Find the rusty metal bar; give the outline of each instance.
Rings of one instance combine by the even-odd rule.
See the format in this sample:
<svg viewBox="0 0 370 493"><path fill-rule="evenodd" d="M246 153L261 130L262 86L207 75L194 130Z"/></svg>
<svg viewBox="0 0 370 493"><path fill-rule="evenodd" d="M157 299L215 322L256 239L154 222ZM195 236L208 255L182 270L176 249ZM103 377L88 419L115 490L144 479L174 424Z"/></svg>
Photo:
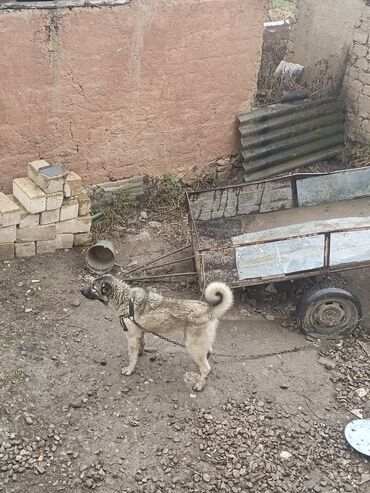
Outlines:
<svg viewBox="0 0 370 493"><path fill-rule="evenodd" d="M142 277L124 278L121 280L127 282L132 281L149 281L159 279L177 277L193 276L193 275L197 276L197 272L186 272L182 273L179 273L165 274Z"/></svg>
<svg viewBox="0 0 370 493"><path fill-rule="evenodd" d="M191 247L191 244L188 244L184 246L168 253L157 258L133 269L127 272L125 272L125 275L127 275L137 271L137 270L144 269L148 266L158 261L180 252L186 249L187 248Z"/></svg>
<svg viewBox="0 0 370 493"><path fill-rule="evenodd" d="M230 282L229 285L232 289L236 288L245 287L257 285L267 284L271 282L280 282L318 276L331 273L342 272L350 270L353 270L370 267L370 260L369 262L365 262L350 264L344 264L339 267L329 267L328 271L324 272L322 268L310 271L302 271L295 273L289 274L282 276L273 276L261 278L257 278L245 280L234 282Z"/></svg>
<svg viewBox="0 0 370 493"><path fill-rule="evenodd" d="M157 266L150 266L149 268L145 268L142 270L149 270L156 269L179 263L189 260L194 259L194 255L187 257L172 261L161 264Z"/></svg>
<svg viewBox="0 0 370 493"><path fill-rule="evenodd" d="M233 244L229 243L215 247L208 247L199 249L199 253L232 249L234 249L247 246L251 246L270 243L277 241L283 241L292 239L296 239L334 233L340 233L361 231L365 231L370 230L370 226L362 226L364 227L346 228L336 229L330 232L324 231L317 232L313 233L308 233L284 237L267 239L263 240L258 240L247 242Z"/></svg>
<svg viewBox="0 0 370 493"><path fill-rule="evenodd" d="M329 232L325 234L324 247L324 269L326 270L330 270L330 252L331 240L331 236L330 232Z"/></svg>
<svg viewBox="0 0 370 493"><path fill-rule="evenodd" d="M291 174L287 174L283 176L275 177L269 177L265 179L257 179L254 181L248 182L242 185L231 185L203 190L189 192L185 193L188 198L191 196L200 195L206 192L220 191L224 191L230 189L236 189L242 187L247 187L251 185L255 185L262 184L269 182L274 182L283 181L294 177L297 179L304 179L319 176L324 176L334 174L342 173L344 170L335 170L337 171L320 172L310 173L312 172L303 173L305 172ZM364 166L359 168L347 169L346 172L355 172L361 169L365 169L368 167ZM191 209L190 201L188 201L190 209Z"/></svg>

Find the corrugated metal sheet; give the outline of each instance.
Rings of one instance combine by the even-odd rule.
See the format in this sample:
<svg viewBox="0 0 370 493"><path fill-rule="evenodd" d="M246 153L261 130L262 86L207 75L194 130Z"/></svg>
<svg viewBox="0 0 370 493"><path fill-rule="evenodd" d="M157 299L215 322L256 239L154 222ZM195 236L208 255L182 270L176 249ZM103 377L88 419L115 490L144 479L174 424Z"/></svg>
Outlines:
<svg viewBox="0 0 370 493"><path fill-rule="evenodd" d="M334 156L344 149L344 132L345 106L343 100L321 100L270 105L247 114L239 116L242 152L244 158L245 180L248 182L272 176L306 166Z"/></svg>

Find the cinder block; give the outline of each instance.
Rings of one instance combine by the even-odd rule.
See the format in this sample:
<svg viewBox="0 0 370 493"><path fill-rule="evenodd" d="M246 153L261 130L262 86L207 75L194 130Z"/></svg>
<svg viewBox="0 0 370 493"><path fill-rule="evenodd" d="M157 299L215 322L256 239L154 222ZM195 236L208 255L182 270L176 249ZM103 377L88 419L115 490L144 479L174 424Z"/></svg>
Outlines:
<svg viewBox="0 0 370 493"><path fill-rule="evenodd" d="M62 206L63 200L63 193L61 192L56 192L54 193L50 193L46 195L46 210L54 210L58 209Z"/></svg>
<svg viewBox="0 0 370 493"><path fill-rule="evenodd" d="M40 214L40 224L43 225L55 223L59 221L60 215L60 209L57 209L53 210L45 211Z"/></svg>
<svg viewBox="0 0 370 493"><path fill-rule="evenodd" d="M73 197L65 199L64 199L60 212L60 221L64 221L75 218L78 216L79 208L79 204L77 198Z"/></svg>
<svg viewBox="0 0 370 493"><path fill-rule="evenodd" d="M18 257L30 257L35 255L35 242L28 242L20 243L16 242L15 245L15 256Z"/></svg>
<svg viewBox="0 0 370 493"><path fill-rule="evenodd" d="M43 241L36 241L36 253L39 254L50 253L54 253L56 250L56 240L47 240Z"/></svg>
<svg viewBox="0 0 370 493"><path fill-rule="evenodd" d="M11 226L20 223L20 207L15 204L10 198L10 197L0 192L0 226L6 227L7 226Z"/></svg>
<svg viewBox="0 0 370 493"><path fill-rule="evenodd" d="M56 234L75 233L85 233L90 232L91 226L91 216L83 216L79 217L65 221L62 221L56 224Z"/></svg>
<svg viewBox="0 0 370 493"><path fill-rule="evenodd" d="M38 160L32 162L28 164L28 177L39 187L46 193L63 192L64 184L64 178L66 175L68 173L61 168L54 167L44 160Z"/></svg>
<svg viewBox="0 0 370 493"><path fill-rule="evenodd" d="M64 196L68 198L74 196L76 196L81 192L82 188L82 181L81 177L74 172L69 172L66 177L65 179L64 188Z"/></svg>
<svg viewBox="0 0 370 493"><path fill-rule="evenodd" d="M20 221L18 224L18 228L29 227L34 226L39 224L39 222L40 214L31 214L17 201L13 195L8 195L8 198L11 200L19 207L20 211Z"/></svg>
<svg viewBox="0 0 370 493"><path fill-rule="evenodd" d="M90 214L91 208L91 201L87 193L85 192L80 192L77 197L79 208L78 215L80 216L84 216L88 214Z"/></svg>
<svg viewBox="0 0 370 493"><path fill-rule="evenodd" d="M56 237L56 249L69 249L73 247L74 239L74 235L72 234L57 234Z"/></svg>
<svg viewBox="0 0 370 493"><path fill-rule="evenodd" d="M74 235L74 239L73 244L75 246L86 246L92 243L92 233L78 233Z"/></svg>
<svg viewBox="0 0 370 493"><path fill-rule="evenodd" d="M3 243L5 244L0 244L0 259L9 259L14 257L15 248L14 247L14 243Z"/></svg>
<svg viewBox="0 0 370 493"><path fill-rule="evenodd" d="M47 225L39 225L32 227L27 228L17 229L16 233L16 237L17 241L22 242L38 241L51 240L55 239L56 235L56 228L55 224L49 224Z"/></svg>
<svg viewBox="0 0 370 493"><path fill-rule="evenodd" d="M1 244L8 243L12 243L16 241L16 233L17 229L15 225L11 225L13 226L1 227L0 228L0 242Z"/></svg>
<svg viewBox="0 0 370 493"><path fill-rule="evenodd" d="M13 180L13 194L15 198L19 201L28 212L32 214L36 214L45 210L46 210L46 196L44 192L28 178L19 178Z"/></svg>

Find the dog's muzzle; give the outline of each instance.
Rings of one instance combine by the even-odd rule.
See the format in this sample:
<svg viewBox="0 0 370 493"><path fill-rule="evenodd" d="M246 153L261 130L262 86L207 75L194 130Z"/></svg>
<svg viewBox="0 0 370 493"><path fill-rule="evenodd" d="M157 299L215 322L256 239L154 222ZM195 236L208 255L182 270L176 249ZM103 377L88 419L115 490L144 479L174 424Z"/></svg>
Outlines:
<svg viewBox="0 0 370 493"><path fill-rule="evenodd" d="M91 287L85 287L80 290L80 291L82 295L86 298L91 300L95 300L99 299L98 295L97 295L96 291L92 290Z"/></svg>

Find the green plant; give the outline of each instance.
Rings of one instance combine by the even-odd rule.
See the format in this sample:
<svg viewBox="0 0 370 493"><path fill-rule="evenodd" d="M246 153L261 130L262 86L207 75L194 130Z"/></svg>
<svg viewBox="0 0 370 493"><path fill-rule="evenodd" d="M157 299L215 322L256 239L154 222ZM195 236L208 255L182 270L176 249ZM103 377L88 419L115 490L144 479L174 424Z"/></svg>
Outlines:
<svg viewBox="0 0 370 493"><path fill-rule="evenodd" d="M24 379L24 374L22 370L18 369L17 370L9 371L2 373L0 371L0 382L4 384L10 384L21 383Z"/></svg>
<svg viewBox="0 0 370 493"><path fill-rule="evenodd" d="M163 183L167 186L176 190L180 190L182 189L182 185L181 180L177 177L170 174L165 174L163 177Z"/></svg>
<svg viewBox="0 0 370 493"><path fill-rule="evenodd" d="M295 0L271 0L271 8L276 9L288 9L294 6L295 2Z"/></svg>

